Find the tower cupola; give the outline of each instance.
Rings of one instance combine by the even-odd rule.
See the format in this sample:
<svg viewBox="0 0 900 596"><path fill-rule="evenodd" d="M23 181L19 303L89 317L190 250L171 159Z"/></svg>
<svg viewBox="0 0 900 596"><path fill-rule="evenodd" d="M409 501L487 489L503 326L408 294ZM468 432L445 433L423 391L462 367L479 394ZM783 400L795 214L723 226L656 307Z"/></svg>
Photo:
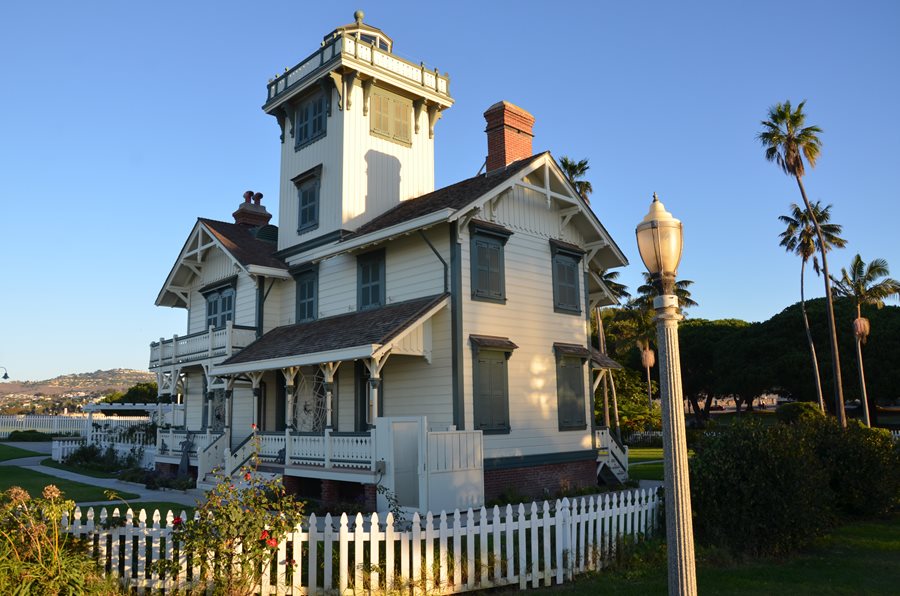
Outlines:
<svg viewBox="0 0 900 596"><path fill-rule="evenodd" d="M404 201L434 191L434 138L436 122L454 102L449 91L449 76L421 62L412 62L394 54L394 40L380 29L364 23L362 10L356 12L352 23L334 28L310 55L268 82L264 111L275 118L280 128L281 166L279 205L279 250L291 250L316 245L337 239Z"/></svg>

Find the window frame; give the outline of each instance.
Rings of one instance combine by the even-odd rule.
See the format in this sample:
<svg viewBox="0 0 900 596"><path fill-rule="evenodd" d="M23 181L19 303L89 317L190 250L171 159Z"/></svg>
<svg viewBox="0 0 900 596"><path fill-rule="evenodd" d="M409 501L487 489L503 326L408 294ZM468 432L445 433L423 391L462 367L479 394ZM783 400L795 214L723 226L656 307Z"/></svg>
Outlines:
<svg viewBox="0 0 900 596"><path fill-rule="evenodd" d="M584 367L590 353L584 347L555 344L557 397L558 431L582 431L587 429L585 379ZM563 404L564 392L570 390L574 395L574 400L572 404ZM572 407L572 413L567 412ZM567 374L574 375L569 378ZM577 383L571 383L577 379Z"/></svg>
<svg viewBox="0 0 900 596"><path fill-rule="evenodd" d="M229 321L234 321L236 306L236 279L232 278L223 283L218 283L201 289L201 294L204 298L205 304L205 325L204 330L208 330L212 319L214 329L223 329ZM210 312L214 308L216 312Z"/></svg>
<svg viewBox="0 0 900 596"><path fill-rule="evenodd" d="M370 105L369 114L370 124L369 131L371 135L410 147L412 143L413 132L413 100L374 86L369 99ZM399 109L403 114L398 114ZM383 111L378 108L384 107Z"/></svg>
<svg viewBox="0 0 900 596"><path fill-rule="evenodd" d="M506 338L499 338L470 335L472 359L473 430L480 430L485 434L509 434L511 430L509 394L509 370L508 363L513 351L518 347ZM481 367L479 362L484 359L492 359L496 363L501 363L503 382L500 409L504 419L498 422L493 420L489 423L483 421L494 409L493 404L487 403L491 396L486 399L480 391L482 376L485 372Z"/></svg>
<svg viewBox="0 0 900 596"><path fill-rule="evenodd" d="M291 180L295 186L297 193L297 234L303 234L318 228L320 217L322 165L320 164L315 167L300 174ZM313 191L314 197L311 204L303 205L304 192L310 189ZM304 222L304 215L311 206L312 214L308 220Z"/></svg>
<svg viewBox="0 0 900 596"><path fill-rule="evenodd" d="M327 130L328 102L330 98L330 92L320 90L297 103L294 109L294 150L298 151L326 136ZM313 130L317 121L321 125L320 130Z"/></svg>
<svg viewBox="0 0 900 596"><path fill-rule="evenodd" d="M469 261L470 273L470 292L472 300L504 304L507 300L505 290L505 246L512 232L502 226L485 222L473 222L469 225L470 241L470 257ZM479 263L481 250L496 249L498 253L498 292L492 292L489 282L487 288L482 288L479 279L480 268ZM487 276L491 277L492 272L489 267Z"/></svg>
<svg viewBox="0 0 900 596"><path fill-rule="evenodd" d="M357 256L357 311L369 310L382 307L386 302L386 258L384 249L380 249L363 254ZM378 295L377 300L364 304L363 300L364 286L368 291L369 297L371 300L371 286L375 283L371 279L364 285L363 279L364 273L364 269L373 265L378 265Z"/></svg>
<svg viewBox="0 0 900 596"><path fill-rule="evenodd" d="M314 263L290 270L295 282L295 323L314 321L318 319L318 294L319 284L318 267ZM301 284L305 282L312 282L312 291L311 296L301 299ZM308 309L311 313L310 316L301 316L301 302L305 303L304 312Z"/></svg>
<svg viewBox="0 0 900 596"><path fill-rule="evenodd" d="M582 250L574 246L551 240L550 244L551 250L551 267L553 287L553 296L554 312L581 316L583 312L581 303L582 295L579 278L582 277L580 267L584 254ZM558 272L558 266L572 266L572 284L566 284L572 291L574 302L570 304L562 302L561 293L561 287L562 281Z"/></svg>

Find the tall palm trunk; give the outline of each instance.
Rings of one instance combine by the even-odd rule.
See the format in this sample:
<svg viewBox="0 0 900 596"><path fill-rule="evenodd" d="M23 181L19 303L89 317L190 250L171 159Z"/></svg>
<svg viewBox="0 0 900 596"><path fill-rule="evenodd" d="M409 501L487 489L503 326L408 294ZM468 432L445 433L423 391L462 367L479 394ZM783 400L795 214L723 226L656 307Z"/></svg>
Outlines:
<svg viewBox="0 0 900 596"><path fill-rule="evenodd" d="M814 379L819 406L823 414L826 413L816 352L810 329L805 303L804 278L806 258L801 259L801 277L800 281L801 297L801 307L805 331L809 346L814 372Z"/></svg>
<svg viewBox="0 0 900 596"><path fill-rule="evenodd" d="M647 367L646 370L647 381L648 397L648 406L652 411L652 389L650 371L650 367Z"/></svg>
<svg viewBox="0 0 900 596"><path fill-rule="evenodd" d="M835 414L841 426L846 428L846 416L844 408L844 402L840 364L840 359L834 315L833 302L829 272L827 263L825 243L823 233L807 196L800 176L795 176L805 205L810 217L814 224L819 244L819 248L822 259L823 275L825 283L827 321L829 328L829 335L831 351L834 384Z"/></svg>
<svg viewBox="0 0 900 596"><path fill-rule="evenodd" d="M617 436L620 442L622 439L619 419L616 390L614 379L610 373L610 386L612 391L612 395L614 420L615 427Z"/></svg>
<svg viewBox="0 0 900 596"><path fill-rule="evenodd" d="M868 401L861 348L862 342L862 334L855 329L855 342L857 362L860 383L861 399L863 410L864 423L871 428L870 414ZM861 308L859 303L857 303L857 320L861 319Z"/></svg>

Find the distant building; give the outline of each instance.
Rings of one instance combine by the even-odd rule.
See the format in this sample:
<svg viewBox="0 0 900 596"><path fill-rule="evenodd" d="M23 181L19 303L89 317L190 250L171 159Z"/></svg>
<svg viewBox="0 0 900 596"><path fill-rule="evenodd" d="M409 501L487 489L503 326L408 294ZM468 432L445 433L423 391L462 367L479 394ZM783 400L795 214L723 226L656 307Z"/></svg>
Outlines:
<svg viewBox="0 0 900 596"><path fill-rule="evenodd" d="M391 37L364 23L360 12L355 22L332 31L313 54L269 83L264 111L277 119L281 149L279 228L272 225L261 194L248 191L229 222L201 218L195 223L156 300L156 305L184 308L188 315L187 333L151 344L150 369L158 375L159 392L185 404L186 428L160 432L158 465L178 465L186 444L202 486L216 467L231 473L248 461L258 441L264 471L281 474L291 489L327 501L359 500L374 508L378 484L410 508L474 507L505 492L534 497L597 484L598 455L593 412L592 370L616 365L590 348L590 308L616 302L601 280L601 272L627 264L623 254L548 152L532 154L533 116L510 102L497 102L485 111L488 152L483 174L434 190L434 137L441 114L452 106L448 76L395 56Z"/></svg>

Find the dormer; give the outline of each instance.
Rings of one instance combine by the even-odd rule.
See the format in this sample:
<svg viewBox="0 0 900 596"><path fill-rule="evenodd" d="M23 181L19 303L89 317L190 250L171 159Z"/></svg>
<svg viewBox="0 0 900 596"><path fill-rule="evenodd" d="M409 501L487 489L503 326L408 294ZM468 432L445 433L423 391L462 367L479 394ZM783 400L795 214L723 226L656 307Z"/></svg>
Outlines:
<svg viewBox="0 0 900 596"><path fill-rule="evenodd" d="M276 118L281 130L281 166L279 212L279 253L287 257L302 252L307 247L332 242L404 201L434 191L434 130L441 113L452 105L448 75L394 55L394 40L380 29L363 23L363 13L357 10L354 23L336 28L325 36L320 48L300 63L269 81L265 111Z"/></svg>

